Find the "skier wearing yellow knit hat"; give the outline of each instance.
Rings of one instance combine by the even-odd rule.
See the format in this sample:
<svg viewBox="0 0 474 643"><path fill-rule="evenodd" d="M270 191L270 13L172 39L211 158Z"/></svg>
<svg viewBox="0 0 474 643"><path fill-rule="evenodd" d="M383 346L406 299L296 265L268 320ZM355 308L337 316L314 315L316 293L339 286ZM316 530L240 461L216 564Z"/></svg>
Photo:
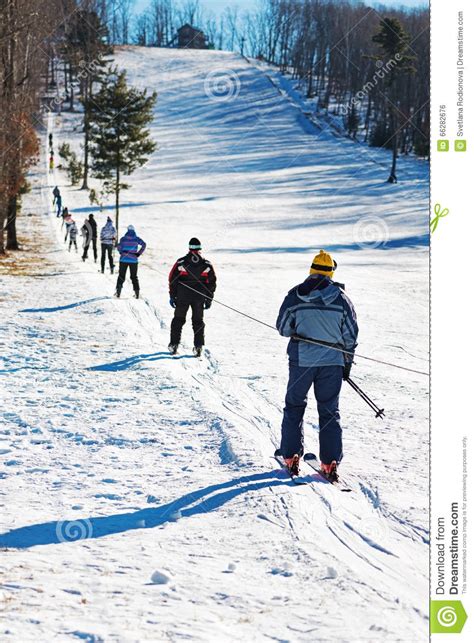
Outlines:
<svg viewBox="0 0 474 643"><path fill-rule="evenodd" d="M298 474L300 459L304 452L304 439L303 422L309 389L313 386L319 415L320 469L331 480L338 480L337 468L343 456L339 406L339 395L343 380L349 377L352 364L352 354L357 346L358 328L355 310L342 285L332 281L337 264L330 254L322 250L314 258L310 268L310 276L301 284L289 291L281 307L277 321L277 327L281 335L291 338L288 346L289 366L289 379L284 411L280 452L292 474ZM305 342L304 338L314 340L317 344Z"/></svg>

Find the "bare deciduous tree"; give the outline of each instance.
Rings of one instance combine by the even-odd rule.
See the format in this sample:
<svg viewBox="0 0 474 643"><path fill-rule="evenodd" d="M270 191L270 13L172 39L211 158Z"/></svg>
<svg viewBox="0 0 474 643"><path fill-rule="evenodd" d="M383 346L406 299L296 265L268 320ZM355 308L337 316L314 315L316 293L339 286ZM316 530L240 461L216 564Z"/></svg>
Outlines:
<svg viewBox="0 0 474 643"><path fill-rule="evenodd" d="M40 93L44 86L41 79L44 71L46 80L54 66L50 64L55 55L55 45L60 37L64 6L57 0L45 0L40 3L27 0L0 0L0 254L4 254L5 249L17 250L16 217L19 200L27 185L26 177L28 168L35 160L38 149L36 129L40 124Z"/></svg>

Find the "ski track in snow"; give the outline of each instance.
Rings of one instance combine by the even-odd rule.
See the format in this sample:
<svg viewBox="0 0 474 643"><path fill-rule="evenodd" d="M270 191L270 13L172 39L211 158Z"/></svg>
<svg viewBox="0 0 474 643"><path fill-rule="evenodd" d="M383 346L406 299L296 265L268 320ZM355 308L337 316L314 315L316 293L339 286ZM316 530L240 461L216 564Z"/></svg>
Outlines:
<svg viewBox="0 0 474 643"><path fill-rule="evenodd" d="M70 188L62 171L47 172L46 162L36 171L21 221L23 233L39 242L43 258L33 264L29 275L3 276L0 304L6 324L0 369L3 398L0 440L2 517L0 598L7 617L0 629L3 640L192 641L406 641L425 640L428 629L424 600L428 585L427 477L427 384L424 377L358 361L353 374L388 414L386 421L375 420L360 399L344 388L341 404L345 438L344 476L355 491L347 495L320 480L296 488L271 458L277 444L286 379L285 341L216 305L207 313L207 349L201 361L191 357L190 324L185 327L185 343L177 358L166 353L172 311L168 306L166 274L193 234L199 236L218 273L218 298L272 323L285 292L304 278L314 253L322 246L334 252L361 323L360 352L420 369L427 354L427 254L423 239L426 233L427 167L412 159L400 159L400 184L387 187L377 162L360 163L365 154L386 163L386 152L362 148L304 121L294 97L274 89L287 81L232 54L125 48L116 56L134 84L156 88L159 95L153 134L161 147L146 167L134 175L132 189L123 194L122 227L131 220L149 245L140 269L143 299L134 301L127 281L121 301L113 299L115 277L97 274L97 266L65 251L59 222L51 211L51 187L58 184L79 225L90 209L86 193ZM204 91L210 70L238 79L233 98L220 102ZM376 249L360 243L358 221L365 213L375 216L388 244ZM77 148L78 114L49 119L56 143L68 140ZM317 452L317 422L313 399L307 410L307 450ZM101 226L106 214L96 213Z"/></svg>

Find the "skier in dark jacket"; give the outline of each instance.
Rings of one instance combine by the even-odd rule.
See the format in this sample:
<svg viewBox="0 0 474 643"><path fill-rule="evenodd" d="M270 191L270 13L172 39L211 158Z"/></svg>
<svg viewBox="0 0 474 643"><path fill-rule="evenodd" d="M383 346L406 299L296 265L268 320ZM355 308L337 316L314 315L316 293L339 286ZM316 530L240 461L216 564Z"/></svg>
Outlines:
<svg viewBox="0 0 474 643"><path fill-rule="evenodd" d="M140 290L137 272L138 272L138 258L142 255L146 248L146 243L136 235L135 229L133 225L129 225L126 234L121 238L117 247L120 254L119 272L116 289L115 296L119 298L121 294L122 288L126 277L127 269L129 269L135 295L138 300Z"/></svg>
<svg viewBox="0 0 474 643"><path fill-rule="evenodd" d="M56 204L57 210L56 214L58 218L59 217L61 216L62 206L62 199L60 191L57 185L53 190L53 205Z"/></svg>
<svg viewBox="0 0 474 643"><path fill-rule="evenodd" d="M177 261L170 272L169 281L170 305L176 310L171 325L171 335L169 347L170 354L176 354L181 340L182 329L186 321L187 311L191 307L192 312L192 323L194 334L194 355L200 357L205 341L204 333L205 327L204 318L204 310L210 308L216 287L216 276L212 264L201 256L202 243L196 238L192 238L189 243L189 253Z"/></svg>
<svg viewBox="0 0 474 643"><path fill-rule="evenodd" d="M83 261L87 260L89 247L91 243L93 248L94 262L97 262L97 255L98 257L97 248L97 223L95 219L93 214L91 213L82 228L82 231L84 239L84 249L82 259Z"/></svg>
<svg viewBox="0 0 474 643"><path fill-rule="evenodd" d="M344 292L344 287L332 280L337 264L328 253L321 251L315 257L310 270L310 276L301 284L290 290L281 307L277 321L277 328L281 335L291 338L288 346L289 364L289 379L282 425L281 452L290 471L297 474L299 470L299 461L304 452L303 437L303 421L309 389L313 386L318 408L321 471L330 479L337 479L337 468L343 456L339 406L339 395L343 380L349 377L353 359L352 354L357 346L358 328L356 316L352 303ZM324 345L316 345L304 342L300 338L312 339ZM336 350L330 345L343 350Z"/></svg>
<svg viewBox="0 0 474 643"><path fill-rule="evenodd" d="M67 207L64 207L62 210L61 216L62 220L61 229L64 227L66 220L70 215Z"/></svg>

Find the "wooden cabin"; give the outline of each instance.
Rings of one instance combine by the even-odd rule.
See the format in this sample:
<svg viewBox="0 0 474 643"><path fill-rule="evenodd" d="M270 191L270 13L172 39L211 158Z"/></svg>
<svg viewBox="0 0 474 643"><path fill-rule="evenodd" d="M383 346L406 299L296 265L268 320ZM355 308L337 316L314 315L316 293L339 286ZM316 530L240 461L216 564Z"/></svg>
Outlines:
<svg viewBox="0 0 474 643"><path fill-rule="evenodd" d="M185 24L177 30L177 48L198 49L208 49L209 45L208 38L203 31L188 24Z"/></svg>

